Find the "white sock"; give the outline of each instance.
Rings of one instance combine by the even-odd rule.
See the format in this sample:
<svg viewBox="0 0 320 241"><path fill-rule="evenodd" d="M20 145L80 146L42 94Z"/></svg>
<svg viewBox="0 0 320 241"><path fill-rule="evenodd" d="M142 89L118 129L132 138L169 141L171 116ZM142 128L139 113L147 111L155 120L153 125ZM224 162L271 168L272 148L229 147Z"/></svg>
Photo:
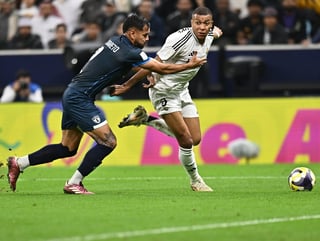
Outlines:
<svg viewBox="0 0 320 241"><path fill-rule="evenodd" d="M192 182L202 179L198 172L197 165L195 159L194 153L192 148L189 149L185 148L179 147L179 159L181 163L182 163Z"/></svg>
<svg viewBox="0 0 320 241"><path fill-rule="evenodd" d="M23 170L30 166L29 158L27 154L26 156L20 157L17 158L17 162L21 172L25 171Z"/></svg>
<svg viewBox="0 0 320 241"><path fill-rule="evenodd" d="M76 170L72 177L68 180L68 184L80 184L80 183L83 179L84 178L82 174L77 170Z"/></svg>
<svg viewBox="0 0 320 241"><path fill-rule="evenodd" d="M175 137L170 128L169 128L164 120L160 118L152 120L151 120L144 123L145 125L150 126L169 136L174 137Z"/></svg>

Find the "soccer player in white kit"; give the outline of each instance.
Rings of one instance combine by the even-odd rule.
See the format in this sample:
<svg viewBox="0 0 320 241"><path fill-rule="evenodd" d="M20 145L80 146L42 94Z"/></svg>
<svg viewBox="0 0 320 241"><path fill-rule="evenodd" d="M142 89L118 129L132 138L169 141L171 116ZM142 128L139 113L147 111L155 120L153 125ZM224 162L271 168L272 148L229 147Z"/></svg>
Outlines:
<svg viewBox="0 0 320 241"><path fill-rule="evenodd" d="M189 176L192 190L197 191L212 191L212 188L207 185L199 174L194 154L193 147L199 144L201 140L201 134L198 111L188 91L189 81L196 75L200 68L198 67L173 74L162 75L155 73L151 73L145 70L140 70L130 79L123 84L114 86L114 90L110 95L119 95L127 91L135 84L146 76L148 76L149 84L144 86L149 88L149 97L155 109L161 118L156 118L148 115L143 107L139 106L130 114L120 122L119 127L134 125L138 126L142 124L151 126L168 135L173 136L177 139L179 146L179 159ZM156 60L166 63L174 63L178 64L188 62L195 52L199 58L206 57L214 39L218 38L222 35L222 31L218 27L214 27L212 13L207 7L198 7L193 12L191 22L191 27L184 28L177 31L168 36L165 43L157 53Z"/></svg>

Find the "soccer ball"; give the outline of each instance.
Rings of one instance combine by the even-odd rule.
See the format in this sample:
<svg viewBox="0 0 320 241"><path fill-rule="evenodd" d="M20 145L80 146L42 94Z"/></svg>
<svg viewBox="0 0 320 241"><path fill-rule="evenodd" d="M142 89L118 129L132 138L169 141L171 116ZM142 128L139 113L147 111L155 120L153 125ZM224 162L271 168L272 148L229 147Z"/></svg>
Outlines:
<svg viewBox="0 0 320 241"><path fill-rule="evenodd" d="M297 167L291 172L288 178L288 183L290 188L295 191L306 191L304 190L310 191L312 190L315 184L316 179L314 174L311 169L310 169L306 167Z"/></svg>

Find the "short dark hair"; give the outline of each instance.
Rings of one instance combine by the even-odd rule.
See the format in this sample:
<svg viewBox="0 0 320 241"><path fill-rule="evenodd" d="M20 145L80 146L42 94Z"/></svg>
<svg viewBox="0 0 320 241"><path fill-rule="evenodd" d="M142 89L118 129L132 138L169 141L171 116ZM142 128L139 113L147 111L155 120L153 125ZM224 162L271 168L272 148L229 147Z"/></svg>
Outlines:
<svg viewBox="0 0 320 241"><path fill-rule="evenodd" d="M260 6L262 9L264 6L264 2L261 0L248 0L247 5L247 7L254 6Z"/></svg>
<svg viewBox="0 0 320 241"><path fill-rule="evenodd" d="M55 29L56 31L60 28L64 28L65 32L67 29L67 25L64 23L59 23L61 24L57 24Z"/></svg>
<svg viewBox="0 0 320 241"><path fill-rule="evenodd" d="M209 8L205 7L197 7L192 13L192 15L196 15L194 14L201 15L211 15L211 16L213 15L211 10Z"/></svg>
<svg viewBox="0 0 320 241"><path fill-rule="evenodd" d="M17 71L15 75L16 79L19 79L25 77L30 77L31 79L31 75L30 72L24 69L21 69Z"/></svg>
<svg viewBox="0 0 320 241"><path fill-rule="evenodd" d="M149 21L145 18L141 16L136 15L138 14L132 13L134 14L130 14L125 20L123 24L123 33L127 32L129 29L133 27L138 29L139 30L143 30L143 27L147 25L149 28L150 26L150 25Z"/></svg>

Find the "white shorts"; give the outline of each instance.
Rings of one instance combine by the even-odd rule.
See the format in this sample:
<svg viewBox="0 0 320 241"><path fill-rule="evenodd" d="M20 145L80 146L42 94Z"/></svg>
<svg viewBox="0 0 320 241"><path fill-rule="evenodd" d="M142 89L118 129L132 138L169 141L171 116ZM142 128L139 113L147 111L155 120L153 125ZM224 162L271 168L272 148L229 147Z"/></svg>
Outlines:
<svg viewBox="0 0 320 241"><path fill-rule="evenodd" d="M161 92L155 89L151 88L149 90L149 97L155 109L160 116L164 114L167 114L175 112L181 112L183 117L188 118L194 118L199 117L197 109L189 93L188 89L178 92Z"/></svg>

